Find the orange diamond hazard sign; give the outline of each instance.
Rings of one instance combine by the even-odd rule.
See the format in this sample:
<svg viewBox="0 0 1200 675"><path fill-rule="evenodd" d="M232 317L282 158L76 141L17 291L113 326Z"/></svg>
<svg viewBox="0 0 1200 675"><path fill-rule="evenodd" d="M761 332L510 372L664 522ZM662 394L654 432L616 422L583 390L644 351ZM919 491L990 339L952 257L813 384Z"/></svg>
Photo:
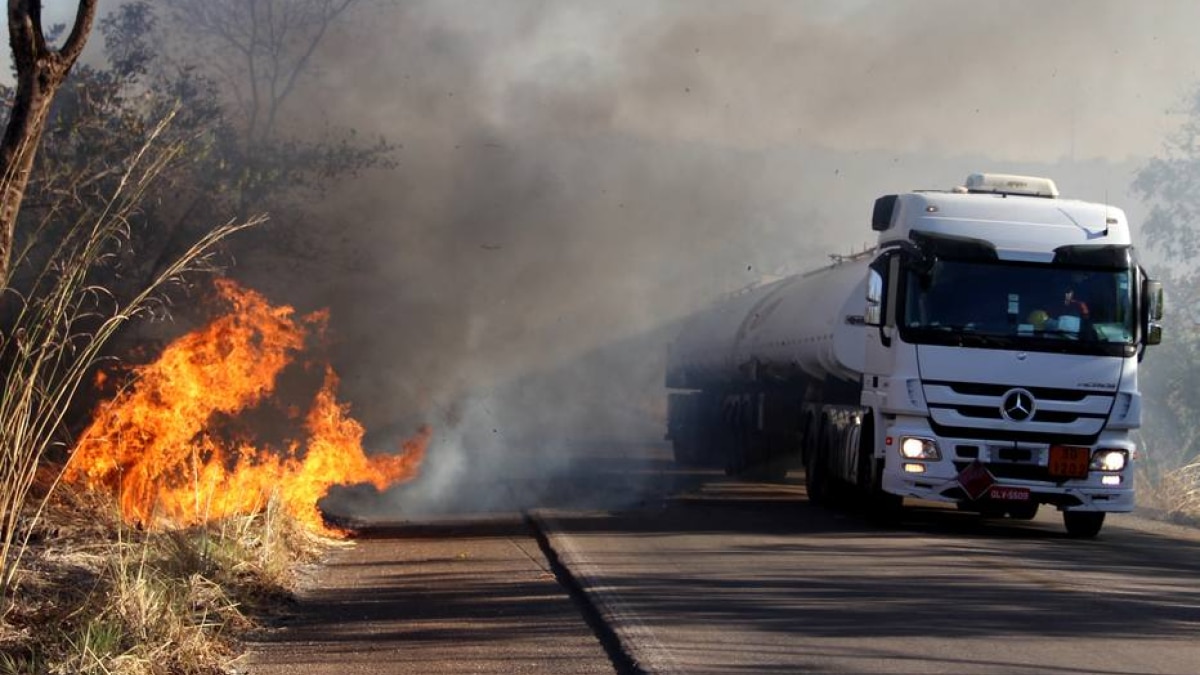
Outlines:
<svg viewBox="0 0 1200 675"><path fill-rule="evenodd" d="M976 500L985 494L995 482L994 477L980 461L976 460L961 471L956 478L971 500Z"/></svg>

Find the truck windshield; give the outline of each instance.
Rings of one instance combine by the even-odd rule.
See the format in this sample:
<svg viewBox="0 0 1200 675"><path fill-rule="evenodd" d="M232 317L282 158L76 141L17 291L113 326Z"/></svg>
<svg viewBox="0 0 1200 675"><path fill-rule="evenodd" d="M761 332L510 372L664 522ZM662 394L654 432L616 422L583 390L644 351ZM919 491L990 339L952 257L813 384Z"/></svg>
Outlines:
<svg viewBox="0 0 1200 675"><path fill-rule="evenodd" d="M1135 349L1135 320L1130 271L998 262L938 260L928 269L906 271L901 337L907 342L1117 355L1131 355Z"/></svg>

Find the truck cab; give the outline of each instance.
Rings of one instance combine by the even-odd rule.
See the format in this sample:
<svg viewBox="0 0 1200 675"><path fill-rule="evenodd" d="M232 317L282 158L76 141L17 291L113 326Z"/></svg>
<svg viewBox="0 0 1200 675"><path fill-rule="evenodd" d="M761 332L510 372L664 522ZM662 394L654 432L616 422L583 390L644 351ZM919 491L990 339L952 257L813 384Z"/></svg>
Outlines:
<svg viewBox="0 0 1200 675"><path fill-rule="evenodd" d="M1130 434L1142 423L1137 369L1146 347L1161 340L1162 288L1138 265L1124 211L1108 205L1063 199L1050 179L998 174L974 174L956 189L889 195L877 200L873 221L880 243L867 275L861 405L871 419L872 451L878 465L877 488L890 495L956 503L964 508L1030 518L1042 503L1061 509L1069 534L1094 537L1108 513L1134 509L1134 468L1138 449Z"/></svg>

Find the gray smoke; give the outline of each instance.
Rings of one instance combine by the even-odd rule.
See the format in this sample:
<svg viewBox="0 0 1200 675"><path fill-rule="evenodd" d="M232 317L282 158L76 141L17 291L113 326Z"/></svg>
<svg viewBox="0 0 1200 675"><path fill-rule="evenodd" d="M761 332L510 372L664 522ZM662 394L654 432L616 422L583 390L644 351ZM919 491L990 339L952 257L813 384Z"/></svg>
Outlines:
<svg viewBox="0 0 1200 675"><path fill-rule="evenodd" d="M290 111L306 124L334 122L402 144L397 170L363 175L326 200L311 236L322 253L314 262L277 259L268 251L244 252L237 274L279 301L330 308L343 389L377 449L386 450L425 421L436 434L422 479L392 495L403 510L488 509L528 505L598 446L620 454L662 450L662 357L676 321L722 295L762 278L821 265L827 254L860 249L872 239L867 220L875 196L910 188L949 188L973 170L1007 170L1052 175L1067 195L1123 203L1136 158L1155 152L1172 119L1165 111L1195 77L1179 56L1198 50L1189 32L1200 12L1192 3L1074 2L917 2L529 1L480 2L437 0L365 6L326 46L305 103ZM489 478L521 474L523 495L488 491Z"/></svg>

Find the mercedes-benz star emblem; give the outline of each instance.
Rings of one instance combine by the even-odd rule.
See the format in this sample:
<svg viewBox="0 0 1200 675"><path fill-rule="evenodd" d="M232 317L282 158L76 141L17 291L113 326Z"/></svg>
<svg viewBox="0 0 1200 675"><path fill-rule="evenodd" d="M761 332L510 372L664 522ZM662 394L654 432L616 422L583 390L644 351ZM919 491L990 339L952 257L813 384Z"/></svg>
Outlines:
<svg viewBox="0 0 1200 675"><path fill-rule="evenodd" d="M1031 393L1023 389L1013 389L1006 393L1002 401L1000 408L1001 415L1007 420L1015 422L1024 422L1032 418L1036 409L1036 403Z"/></svg>

